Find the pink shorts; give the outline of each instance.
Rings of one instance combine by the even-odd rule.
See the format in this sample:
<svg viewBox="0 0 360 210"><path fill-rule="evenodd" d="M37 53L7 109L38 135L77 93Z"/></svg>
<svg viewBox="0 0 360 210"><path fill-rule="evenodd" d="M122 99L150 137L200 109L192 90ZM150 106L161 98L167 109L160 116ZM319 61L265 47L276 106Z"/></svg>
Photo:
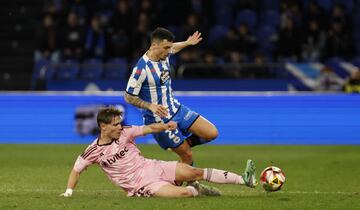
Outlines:
<svg viewBox="0 0 360 210"><path fill-rule="evenodd" d="M176 167L178 162L176 161L167 161L153 160L149 160L152 162L144 168L144 174L143 178L140 183L139 186L138 190L133 194L136 196L140 196L149 197L153 196L156 191L161 187L167 184L175 184L175 175Z"/></svg>

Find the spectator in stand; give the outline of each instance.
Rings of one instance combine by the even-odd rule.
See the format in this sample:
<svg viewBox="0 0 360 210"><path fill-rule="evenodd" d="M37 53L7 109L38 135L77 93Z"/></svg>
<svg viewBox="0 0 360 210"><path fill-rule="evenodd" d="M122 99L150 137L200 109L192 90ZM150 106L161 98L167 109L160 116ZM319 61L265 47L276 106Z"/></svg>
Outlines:
<svg viewBox="0 0 360 210"><path fill-rule="evenodd" d="M251 79L262 78L267 78L271 77L270 71L266 62L266 60L263 54L259 52L256 52L254 55L254 59L253 63L248 63L241 67L241 78Z"/></svg>
<svg viewBox="0 0 360 210"><path fill-rule="evenodd" d="M284 26L280 29L278 44L277 49L279 58L290 58L296 60L300 57L301 47L300 48L301 40L301 34L299 30L294 23L293 19L289 17L286 17L286 22Z"/></svg>
<svg viewBox="0 0 360 210"><path fill-rule="evenodd" d="M191 13L187 16L185 24L181 27L182 34L181 38L184 39L185 39L194 33L194 31L198 30L201 31L205 31L203 27L202 26L201 22L200 17L198 14L194 13Z"/></svg>
<svg viewBox="0 0 360 210"><path fill-rule="evenodd" d="M254 49L255 49L257 44L256 41L256 37L252 34L251 33L247 24L246 23L242 23L238 28L238 45L240 52L250 54L252 54Z"/></svg>
<svg viewBox="0 0 360 210"><path fill-rule="evenodd" d="M147 0L140 0L139 10L135 13L138 14L145 14L147 18L146 18L148 23L147 23L151 29L158 25L159 18L158 15L160 15L166 11L158 12L157 10L155 1ZM170 17L165 17L165 19L168 18ZM174 1L169 1L172 2ZM171 11L173 11L172 9Z"/></svg>
<svg viewBox="0 0 360 210"><path fill-rule="evenodd" d="M309 21L306 26L305 32L305 36L303 37L302 48L302 58L306 61L316 61L320 60L323 56L322 54L325 46L326 36L325 32L321 30L321 29L317 20L313 19L314 20L309 20Z"/></svg>
<svg viewBox="0 0 360 210"><path fill-rule="evenodd" d="M269 67L267 64L266 59L262 53L258 52L254 54L254 67L253 72L254 78L269 78L273 76L271 72L270 71Z"/></svg>
<svg viewBox="0 0 360 210"><path fill-rule="evenodd" d="M343 27L345 27L345 23L339 20L336 20L331 23L330 29L327 34L325 48L325 58L338 57L347 58L351 58L353 55L353 43L351 34Z"/></svg>
<svg viewBox="0 0 360 210"><path fill-rule="evenodd" d="M127 57L129 60L131 57L133 48L131 44L131 39L133 36L133 31L132 27L135 25L134 21L135 15L133 9L129 4L129 0L118 0L117 6L111 19L110 20L110 26L108 31L110 34L110 38L111 42L110 43L109 48L112 52L112 56L117 57Z"/></svg>
<svg viewBox="0 0 360 210"><path fill-rule="evenodd" d="M201 62L201 56L199 50L189 47L190 48L186 48L179 53L178 58L179 59L177 63L184 64L192 64L196 63ZM177 67L179 67L178 65Z"/></svg>
<svg viewBox="0 0 360 210"><path fill-rule="evenodd" d="M135 30L133 39L133 43L135 51L134 50L133 57L131 58L136 58L141 56L143 53L147 51L149 39L149 35L151 32L150 26L150 21L148 16L146 13L143 13L139 14Z"/></svg>
<svg viewBox="0 0 360 210"><path fill-rule="evenodd" d="M223 74L222 69L217 63L217 59L215 54L212 50L208 49L208 51L207 49L203 55L202 61L204 59L204 63L203 64L207 67L205 68L197 66L194 66L186 69L188 70L184 72L183 76L189 78L223 78L224 76L224 72Z"/></svg>
<svg viewBox="0 0 360 210"><path fill-rule="evenodd" d="M298 26L298 27L302 25L302 21L303 17L302 11L298 1L290 0L283 0L281 3L281 11L282 9L281 16L281 28L285 28L288 23L288 18L292 19L294 25Z"/></svg>
<svg viewBox="0 0 360 210"><path fill-rule="evenodd" d="M244 70L241 65L241 64L245 63L246 59L245 55L240 53L241 52L234 50L230 50L232 51L227 51L225 57L224 61L227 63L232 64L231 70L228 70L224 71L225 77L228 78L243 78L243 70Z"/></svg>
<svg viewBox="0 0 360 210"><path fill-rule="evenodd" d="M38 31L37 35L38 41L38 45L34 56L35 58L35 62L40 60L42 59L46 59L51 61L54 63L58 62L60 54L58 50L57 41L57 33L54 21L51 15L45 15L43 19L43 22L41 27Z"/></svg>
<svg viewBox="0 0 360 210"><path fill-rule="evenodd" d="M100 25L100 21L98 16L93 16L91 20L90 26L88 30L87 31L85 42L85 53L87 58L104 58L105 52L105 35L103 30Z"/></svg>
<svg viewBox="0 0 360 210"><path fill-rule="evenodd" d="M84 36L84 32L82 27L78 24L78 19L76 14L72 12L68 14L67 19L67 24L62 31L63 33L62 37L63 55L65 59L82 59L83 55Z"/></svg>
<svg viewBox="0 0 360 210"><path fill-rule="evenodd" d="M54 19L58 19L56 18L61 15L61 13L63 10L63 5L61 1L59 0L44 0L43 7L43 13L51 15Z"/></svg>
<svg viewBox="0 0 360 210"><path fill-rule="evenodd" d="M191 13L195 13L198 14L199 17L201 17L201 26L204 33L208 31L207 29L211 26L213 26L213 23L216 21L215 18L214 10L215 12L214 5L214 1L216 0L192 0L190 4L191 4Z"/></svg>
<svg viewBox="0 0 360 210"><path fill-rule="evenodd" d="M349 33L353 32L352 31L352 22L350 17L346 15L344 6L341 4L335 4L333 8L332 13L331 21L334 22L342 22L344 26L344 30Z"/></svg>
<svg viewBox="0 0 360 210"><path fill-rule="evenodd" d="M213 48L216 54L221 55L222 53L224 57L227 61L234 62L238 62L236 61L231 61L232 59L231 60L232 55L234 52L240 55L240 50L244 50L242 49L247 43L245 39L245 43L240 43L240 36L235 27L231 27L227 32L225 37L219 39L212 44L211 48Z"/></svg>
<svg viewBox="0 0 360 210"><path fill-rule="evenodd" d="M214 48L219 56L223 54L225 62L235 64L240 64L244 62L245 62L246 58L245 53L244 55L241 51L243 47L247 43L240 43L240 39L235 27L231 27L228 31L225 37L214 43ZM239 70L238 72L235 68L232 73L235 78L240 77ZM230 71L225 72L228 74L229 72Z"/></svg>
<svg viewBox="0 0 360 210"><path fill-rule="evenodd" d="M218 56L224 56L225 61L232 63L243 63L246 59L246 54L252 54L254 50L257 46L256 39L250 32L248 27L246 23L241 23L238 28L232 27L227 31L226 36L222 38L217 41L211 46L215 51Z"/></svg>
<svg viewBox="0 0 360 210"><path fill-rule="evenodd" d="M311 0L308 5L305 15L305 22L309 23L311 19L312 20L316 20L318 23L318 25L321 30L325 30L328 26L327 18L325 12L319 5L316 0Z"/></svg>
<svg viewBox="0 0 360 210"><path fill-rule="evenodd" d="M200 59L199 51L193 48L186 48L182 50L182 51L175 55L177 59L176 62L177 65L174 68L176 72L176 76L177 74L181 79L181 77L185 77L189 78L189 73L191 77L192 72L191 64L194 64L202 61ZM190 67L187 67L183 72L178 70L181 70L181 67L188 66L190 63Z"/></svg>
<svg viewBox="0 0 360 210"><path fill-rule="evenodd" d="M92 14L88 14L85 2L82 0L72 0L68 3L70 3L69 8L68 8L70 12L75 13L77 15L79 24L83 26L86 24L86 17Z"/></svg>
<svg viewBox="0 0 360 210"><path fill-rule="evenodd" d="M202 73L200 70L199 78L207 78L205 77L212 78L224 78L225 76L224 72L223 72L222 68L218 63L218 59L215 53L211 50L206 50L203 56L203 59L206 66L207 66L206 69L202 69Z"/></svg>
<svg viewBox="0 0 360 210"><path fill-rule="evenodd" d="M258 21L255 27L260 29L263 25L262 16L263 9L261 3L265 0L232 0L228 1L208 0L180 0L172 1L150 0L89 0L43 0L43 14L51 14L53 21L46 17L46 22L52 22L50 27L41 29L38 34L39 43L35 58L39 59L43 57L53 60L58 60L54 54L57 48L65 58L80 59L85 56L90 57L94 56L98 57L109 56L128 58L129 62L143 54L148 47L149 33L156 25L169 26L180 39L185 38L196 29L200 29L205 35L209 35L208 29L219 23L226 25L230 30L225 37L211 43L211 47L204 42L199 48L193 49L189 48L174 56L174 60L183 63L204 62L208 50L212 51L220 60L233 63L243 63L254 57L254 52L259 51L271 60L273 58L298 60L302 58L307 61L313 61L324 60L335 56L347 59L354 57L356 43L353 38L358 31L354 26L351 15L355 17L356 13L347 13L343 4L339 3L333 5L332 11L327 12L318 4L319 0L310 0L305 4L298 0L284 0L280 1L281 6L280 11L281 15L280 26L277 32L278 37L276 44L267 42L258 42L245 24L233 29L234 25L235 15L241 9L250 9L257 12ZM89 18L95 15L101 15L111 19L105 21L109 27L102 27L106 33L105 39L100 31L91 29L86 31L81 23L88 24L92 22ZM107 42L104 47L102 42L104 38ZM60 32L54 34L55 27ZM302 10L302 5L306 5L305 11ZM112 6L115 8L111 16ZM53 26L60 26L60 29ZM59 38L58 42L54 41Z"/></svg>

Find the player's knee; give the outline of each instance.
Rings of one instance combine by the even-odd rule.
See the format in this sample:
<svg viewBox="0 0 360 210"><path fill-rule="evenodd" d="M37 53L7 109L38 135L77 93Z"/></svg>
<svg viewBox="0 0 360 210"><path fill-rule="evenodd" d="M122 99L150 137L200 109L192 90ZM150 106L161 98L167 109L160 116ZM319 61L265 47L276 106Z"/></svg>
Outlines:
<svg viewBox="0 0 360 210"><path fill-rule="evenodd" d="M195 181L198 180L202 180L203 176L203 170L198 168L192 168L191 171L191 180Z"/></svg>
<svg viewBox="0 0 360 210"><path fill-rule="evenodd" d="M217 138L219 133L218 132L218 131L216 127L213 127L213 128L209 130L203 138L207 141L211 141Z"/></svg>

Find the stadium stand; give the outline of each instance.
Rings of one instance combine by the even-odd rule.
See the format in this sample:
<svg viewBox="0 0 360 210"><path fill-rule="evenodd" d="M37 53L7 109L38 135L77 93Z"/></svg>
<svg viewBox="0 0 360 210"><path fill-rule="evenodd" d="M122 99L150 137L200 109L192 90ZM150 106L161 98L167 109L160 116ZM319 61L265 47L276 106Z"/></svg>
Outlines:
<svg viewBox="0 0 360 210"><path fill-rule="evenodd" d="M0 60L0 90L24 90L29 89L30 86L33 63L33 54L36 45L34 41L33 31L36 14L41 14L41 4L35 4L31 1L13 0L6 0L1 1L0 14Z"/></svg>
<svg viewBox="0 0 360 210"><path fill-rule="evenodd" d="M85 60L82 66L81 71L80 79L91 80L96 80L101 79L103 72L103 65L101 61L101 60L94 58L90 59Z"/></svg>
<svg viewBox="0 0 360 210"><path fill-rule="evenodd" d="M182 65L206 63L202 68L209 65L206 59L213 57L214 65L231 64L236 67L230 75L227 68L222 78L248 79L241 69L246 69L243 65L255 63L260 55L268 66L268 79L291 79L293 71L288 68L281 68L289 73L272 74L272 66L285 65L288 60L291 67L305 62L318 63L331 66L339 77L345 79L350 75L336 67L353 61L353 67L359 66L360 46L360 0L255 0L251 1L241 0L212 0L206 1L176 0L171 3L164 1L132 0L93 1L77 0L60 1L56 0L47 0L37 4L30 1L3 0L0 20L3 24L0 42L1 65L1 89L46 89L46 87L37 83L65 80L125 80L134 63L148 46L148 34L157 26L163 26L174 32L177 40L182 40L198 28L203 34L205 41L198 47L183 51L172 59L175 72ZM164 12L173 6L179 7L176 13ZM263 75L254 74L252 79L263 79ZM13 80L22 81L15 84Z"/></svg>
<svg viewBox="0 0 360 210"><path fill-rule="evenodd" d="M111 59L106 63L104 75L105 79L109 79L108 80L112 79L119 80L123 80L126 78L127 74L127 69L128 69L126 60L121 58L115 58Z"/></svg>

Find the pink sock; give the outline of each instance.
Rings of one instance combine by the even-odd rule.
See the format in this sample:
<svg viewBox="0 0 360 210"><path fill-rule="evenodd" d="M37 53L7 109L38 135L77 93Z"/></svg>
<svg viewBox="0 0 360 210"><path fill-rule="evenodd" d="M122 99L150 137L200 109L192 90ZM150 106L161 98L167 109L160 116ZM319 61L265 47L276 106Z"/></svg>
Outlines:
<svg viewBox="0 0 360 210"><path fill-rule="evenodd" d="M217 169L209 168L205 168L204 171L204 180L215 183L219 183L224 184L224 183L233 184L245 184L243 179L241 176L234 173Z"/></svg>

